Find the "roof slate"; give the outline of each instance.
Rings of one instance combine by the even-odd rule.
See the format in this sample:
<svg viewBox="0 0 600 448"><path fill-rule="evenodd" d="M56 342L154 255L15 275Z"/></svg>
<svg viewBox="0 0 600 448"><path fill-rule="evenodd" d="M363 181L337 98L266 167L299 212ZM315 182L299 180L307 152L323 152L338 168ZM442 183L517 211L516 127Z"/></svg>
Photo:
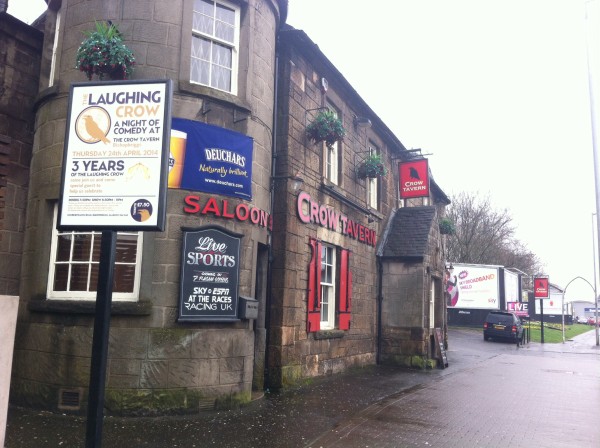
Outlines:
<svg viewBox="0 0 600 448"><path fill-rule="evenodd" d="M423 258L427 252L429 235L436 211L434 206L425 206L423 207L407 207L399 209L394 216L388 233L384 243L382 257L399 258Z"/></svg>

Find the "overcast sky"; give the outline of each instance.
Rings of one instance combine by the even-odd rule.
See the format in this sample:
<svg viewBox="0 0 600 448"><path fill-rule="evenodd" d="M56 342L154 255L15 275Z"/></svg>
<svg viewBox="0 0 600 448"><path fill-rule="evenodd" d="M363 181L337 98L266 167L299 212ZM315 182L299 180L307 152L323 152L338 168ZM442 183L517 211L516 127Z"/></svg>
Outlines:
<svg viewBox="0 0 600 448"><path fill-rule="evenodd" d="M435 180L449 196L464 191L490 197L494 208L509 211L517 228L516 237L541 259L551 282L563 287L578 275L594 283L594 263L592 214L595 210L595 192L586 35L600 43L600 0L582 0L308 0L289 0L288 24L305 31L407 148L421 148L428 156ZM44 0L10 0L8 12L30 24L45 8ZM578 279L567 288L567 299L593 299L592 288ZM599 55L600 49L597 44L590 54ZM600 89L595 75L596 96ZM591 62L597 74L597 59Z"/></svg>

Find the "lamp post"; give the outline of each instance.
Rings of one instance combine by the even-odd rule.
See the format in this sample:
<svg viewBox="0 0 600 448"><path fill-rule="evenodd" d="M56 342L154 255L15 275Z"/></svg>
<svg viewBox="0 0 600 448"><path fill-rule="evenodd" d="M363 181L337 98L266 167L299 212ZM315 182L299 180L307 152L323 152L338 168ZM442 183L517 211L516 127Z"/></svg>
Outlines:
<svg viewBox="0 0 600 448"><path fill-rule="evenodd" d="M592 7L591 2L586 2L586 18L586 24L585 28L588 74L588 80L590 107L590 111L592 138L592 143L594 166L595 189L596 203L596 212L600 211L600 185L599 160L597 148L596 122L597 122L595 106L596 98L595 93L594 70L596 61L592 61L591 54L597 54L592 51L592 43L597 44L596 40L592 38L591 9ZM596 288L594 288L594 297L596 329L596 346L600 346L598 315L598 298L596 294ZM600 235L600 219L596 219L596 236ZM600 258L600 243L598 249L599 253L593 255Z"/></svg>

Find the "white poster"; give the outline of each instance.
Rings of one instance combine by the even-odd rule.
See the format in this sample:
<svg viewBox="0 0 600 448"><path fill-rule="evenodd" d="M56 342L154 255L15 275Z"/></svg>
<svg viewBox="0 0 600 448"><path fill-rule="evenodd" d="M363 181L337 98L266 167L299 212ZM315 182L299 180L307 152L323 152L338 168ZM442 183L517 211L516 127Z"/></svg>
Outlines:
<svg viewBox="0 0 600 448"><path fill-rule="evenodd" d="M552 289L550 291L550 297L547 299L535 299L536 313L540 315L541 311L540 300L543 300L543 315L562 315L562 308L563 300L562 293L556 291Z"/></svg>
<svg viewBox="0 0 600 448"><path fill-rule="evenodd" d="M491 309L499 309L499 270L495 267L488 267L468 265L454 265L454 269L450 274L447 281L447 303L449 307L460 308Z"/></svg>
<svg viewBox="0 0 600 448"><path fill-rule="evenodd" d="M59 208L59 229L71 228L160 230L164 224L168 155L168 143L170 134L170 81L158 81L138 82L125 81L75 84L71 88L63 161L62 184Z"/></svg>
<svg viewBox="0 0 600 448"><path fill-rule="evenodd" d="M504 282L505 302L519 302L519 289L518 274L512 272L505 269L504 272Z"/></svg>

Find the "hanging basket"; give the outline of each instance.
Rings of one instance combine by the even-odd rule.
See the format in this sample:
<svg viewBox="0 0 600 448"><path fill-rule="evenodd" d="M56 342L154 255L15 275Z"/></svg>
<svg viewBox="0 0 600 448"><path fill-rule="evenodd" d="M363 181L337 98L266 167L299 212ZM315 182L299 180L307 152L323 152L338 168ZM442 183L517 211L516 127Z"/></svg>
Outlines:
<svg viewBox="0 0 600 448"><path fill-rule="evenodd" d="M101 81L106 78L114 80L124 80L129 79L133 72L135 62L135 58L131 50L123 43L121 34L113 23L100 22L96 22L96 31L84 33L87 37L82 42L79 47L76 54L76 68L85 73L89 81L96 75Z"/></svg>
<svg viewBox="0 0 600 448"><path fill-rule="evenodd" d="M445 235L451 235L455 234L456 230L455 225L449 218L442 218L439 223L439 226L440 234Z"/></svg>
<svg viewBox="0 0 600 448"><path fill-rule="evenodd" d="M384 176L388 173L383 162L379 154L372 154L367 157L360 165L357 170L357 176L362 179L371 178L376 178Z"/></svg>
<svg viewBox="0 0 600 448"><path fill-rule="evenodd" d="M307 127L306 131L310 140L316 143L324 141L328 147L330 147L337 142L342 140L345 135L345 130L342 122L333 111L325 110L318 113L315 118Z"/></svg>

